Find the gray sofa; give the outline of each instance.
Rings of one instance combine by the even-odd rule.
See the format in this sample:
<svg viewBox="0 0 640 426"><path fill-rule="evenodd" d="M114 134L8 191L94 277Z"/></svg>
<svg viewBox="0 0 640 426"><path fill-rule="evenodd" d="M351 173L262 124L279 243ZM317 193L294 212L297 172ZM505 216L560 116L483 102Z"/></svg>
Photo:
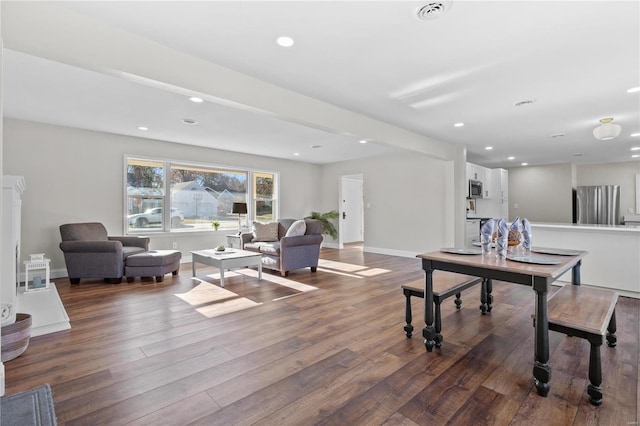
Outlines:
<svg viewBox="0 0 640 426"><path fill-rule="evenodd" d="M305 219L306 230L304 235L296 236L285 236L290 226L294 223L296 219L280 219L278 223L278 241L252 241L254 233L245 233L241 234L242 245L244 250L262 253L262 267L279 271L283 277L288 276L289 271L306 267L310 267L312 272L316 272L318 266L320 247L323 240L322 233L323 225L321 221L312 219Z"/></svg>
<svg viewBox="0 0 640 426"><path fill-rule="evenodd" d="M125 261L128 256L149 251L149 237L109 237L105 227L100 223L73 223L60 225L61 240L60 248L63 252L68 273L71 284L79 284L81 278L102 278L112 283L120 283L125 273Z"/></svg>

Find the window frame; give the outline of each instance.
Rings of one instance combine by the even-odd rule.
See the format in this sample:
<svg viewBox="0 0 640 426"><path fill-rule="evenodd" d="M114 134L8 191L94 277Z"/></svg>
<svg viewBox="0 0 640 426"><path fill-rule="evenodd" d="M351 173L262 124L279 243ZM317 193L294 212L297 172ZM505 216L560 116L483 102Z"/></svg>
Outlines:
<svg viewBox="0 0 640 426"><path fill-rule="evenodd" d="M171 167L185 167L209 169L213 172L246 173L247 181L246 195L247 211L243 221L243 227L247 227L251 223L256 220L256 197L255 180L257 174L268 174L273 175L273 196L272 200L273 222L279 219L279 172L262 169L243 167L235 167L227 165L203 163L141 155L125 154L123 160L123 223L124 235L135 235L148 234L157 235L182 234L186 235L193 234L198 235L202 233L219 232L231 232L227 229L221 229L217 232L213 229L194 229L190 230L172 229L171 224L171 211L172 207L171 200ZM128 167L130 160L137 161L144 161L162 163L163 173L163 192L161 205L163 218L160 229L146 228L142 229L130 228L128 218L129 214Z"/></svg>

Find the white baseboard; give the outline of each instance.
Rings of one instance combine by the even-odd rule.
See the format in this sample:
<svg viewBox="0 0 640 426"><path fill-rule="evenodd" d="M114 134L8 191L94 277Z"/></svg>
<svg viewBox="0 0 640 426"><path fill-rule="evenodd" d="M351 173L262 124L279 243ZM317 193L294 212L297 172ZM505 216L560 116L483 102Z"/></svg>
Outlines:
<svg viewBox="0 0 640 426"><path fill-rule="evenodd" d="M323 241L321 246L322 248L341 249L343 248L343 246L337 243L328 243Z"/></svg>
<svg viewBox="0 0 640 426"><path fill-rule="evenodd" d="M405 251L374 247L364 246L362 251L367 252L395 256L411 258L414 258L421 253Z"/></svg>

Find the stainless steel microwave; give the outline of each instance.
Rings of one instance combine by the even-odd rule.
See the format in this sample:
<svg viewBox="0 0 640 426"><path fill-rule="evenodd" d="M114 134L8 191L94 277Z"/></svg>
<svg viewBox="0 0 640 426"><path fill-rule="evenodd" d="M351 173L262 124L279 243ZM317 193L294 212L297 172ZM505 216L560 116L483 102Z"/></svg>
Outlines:
<svg viewBox="0 0 640 426"><path fill-rule="evenodd" d="M483 186L481 181L475 180L469 180L469 193L468 197L471 198L483 198Z"/></svg>

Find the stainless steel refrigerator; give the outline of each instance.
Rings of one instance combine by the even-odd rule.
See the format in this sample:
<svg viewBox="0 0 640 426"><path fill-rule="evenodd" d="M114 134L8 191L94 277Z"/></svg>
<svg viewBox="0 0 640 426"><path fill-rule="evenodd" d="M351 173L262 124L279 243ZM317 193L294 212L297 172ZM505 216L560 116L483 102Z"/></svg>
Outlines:
<svg viewBox="0 0 640 426"><path fill-rule="evenodd" d="M581 224L595 224L620 225L620 214L619 210L620 198L620 190L619 185L603 185L601 186L578 186L576 192L576 198L575 202L576 212L576 223Z"/></svg>

